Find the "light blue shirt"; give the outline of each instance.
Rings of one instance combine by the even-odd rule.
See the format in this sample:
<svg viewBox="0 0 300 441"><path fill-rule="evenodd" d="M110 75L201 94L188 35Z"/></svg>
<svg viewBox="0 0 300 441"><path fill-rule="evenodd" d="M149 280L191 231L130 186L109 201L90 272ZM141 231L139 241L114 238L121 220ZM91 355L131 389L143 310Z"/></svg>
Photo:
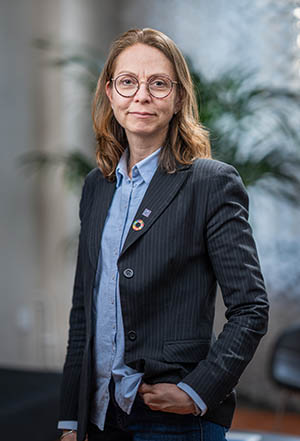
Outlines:
<svg viewBox="0 0 300 441"><path fill-rule="evenodd" d="M132 169L132 178L130 179L127 172L127 151L122 155L116 170L116 188L103 230L94 290L93 316L95 324L94 352L95 356L95 383L96 389L90 415L91 422L97 425L103 431L109 400L109 383L112 376L115 383L115 399L122 410L128 414L130 413L143 373L135 371L124 363L124 333L119 288L117 261L129 230L135 218L135 215L158 165L160 149L136 164ZM201 411L203 415L206 410L206 405L192 388L181 381L177 386L189 394ZM60 421L57 428L72 429L77 429L77 421Z"/></svg>

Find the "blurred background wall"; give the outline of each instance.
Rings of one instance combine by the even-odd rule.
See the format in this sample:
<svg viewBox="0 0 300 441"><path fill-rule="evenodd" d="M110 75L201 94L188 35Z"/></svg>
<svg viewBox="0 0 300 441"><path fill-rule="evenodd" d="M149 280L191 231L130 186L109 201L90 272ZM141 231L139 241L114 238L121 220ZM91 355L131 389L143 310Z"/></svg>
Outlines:
<svg viewBox="0 0 300 441"><path fill-rule="evenodd" d="M37 48L37 40L50 41L59 55L75 48L81 51L93 49L104 57L113 38L130 27L154 27L169 35L207 78L212 79L231 67L244 67L256 72L255 81L300 91L300 22L294 12L300 3L293 0L233 0L229 2L217 0L191 0L184 2L177 0L42 0L1 0L0 29L0 86L1 164L0 183L1 195L0 252L1 286L0 330L1 334L0 366L60 370L64 360L75 263L74 249L67 246L68 240L78 228L78 196L71 193L62 178L60 167L47 168L40 173L29 173L21 166L23 154L31 150L66 153L75 147L84 151L93 152L93 136L90 118L90 97L86 89L73 79L79 72L77 67L67 69L55 68L49 64L48 53ZM299 206L288 204L255 189L250 189L251 217L271 301L271 319L269 335L263 340L257 355L242 378L239 386L240 392L251 400L272 406L276 398L274 388L268 380L267 367L272 342L281 329L292 322L299 321L300 305L299 271L300 217ZM217 330L222 326L222 302L218 303ZM292 114L290 118L299 121L299 115Z"/></svg>

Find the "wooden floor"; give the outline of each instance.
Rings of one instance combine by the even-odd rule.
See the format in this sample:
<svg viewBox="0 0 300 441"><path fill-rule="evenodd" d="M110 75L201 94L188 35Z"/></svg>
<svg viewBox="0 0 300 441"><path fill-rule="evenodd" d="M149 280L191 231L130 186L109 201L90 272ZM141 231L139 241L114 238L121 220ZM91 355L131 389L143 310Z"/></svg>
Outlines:
<svg viewBox="0 0 300 441"><path fill-rule="evenodd" d="M235 413L234 420L233 419L232 429L238 430L263 431L277 433L284 433L290 435L300 435L300 414L293 414L289 413L285 414L281 417L270 411L262 411L244 408L238 408Z"/></svg>

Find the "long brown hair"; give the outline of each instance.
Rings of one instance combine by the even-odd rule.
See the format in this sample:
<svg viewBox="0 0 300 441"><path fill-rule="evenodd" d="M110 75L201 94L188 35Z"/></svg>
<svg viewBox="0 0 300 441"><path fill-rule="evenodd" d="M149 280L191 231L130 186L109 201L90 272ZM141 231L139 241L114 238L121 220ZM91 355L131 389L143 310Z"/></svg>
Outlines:
<svg viewBox="0 0 300 441"><path fill-rule="evenodd" d="M150 28L130 29L113 42L107 59L98 81L92 108L92 114L97 145L96 154L97 163L104 176L110 180L114 180L116 167L123 152L128 145L125 130L120 125L115 118L105 91L106 83L112 78L117 57L125 49L138 43L145 44L159 49L172 63L179 83L181 108L177 114L173 116L170 122L167 138L160 154L159 164L162 169L169 173L175 172L178 164L190 164L197 158L211 158L211 152L208 132L198 120L198 110L191 76L184 57L171 39L161 32Z"/></svg>

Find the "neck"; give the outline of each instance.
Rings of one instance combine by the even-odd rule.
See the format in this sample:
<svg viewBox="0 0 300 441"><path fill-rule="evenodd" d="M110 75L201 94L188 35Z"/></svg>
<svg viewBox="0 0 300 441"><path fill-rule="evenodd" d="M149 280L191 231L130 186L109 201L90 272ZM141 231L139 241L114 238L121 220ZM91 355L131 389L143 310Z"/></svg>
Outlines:
<svg viewBox="0 0 300 441"><path fill-rule="evenodd" d="M128 143L129 147L128 170L128 174L131 179L131 172L134 165L149 156L157 150L163 145L166 135L164 132L163 136L159 136L154 139L153 136L148 138L143 137L131 136L127 134Z"/></svg>

